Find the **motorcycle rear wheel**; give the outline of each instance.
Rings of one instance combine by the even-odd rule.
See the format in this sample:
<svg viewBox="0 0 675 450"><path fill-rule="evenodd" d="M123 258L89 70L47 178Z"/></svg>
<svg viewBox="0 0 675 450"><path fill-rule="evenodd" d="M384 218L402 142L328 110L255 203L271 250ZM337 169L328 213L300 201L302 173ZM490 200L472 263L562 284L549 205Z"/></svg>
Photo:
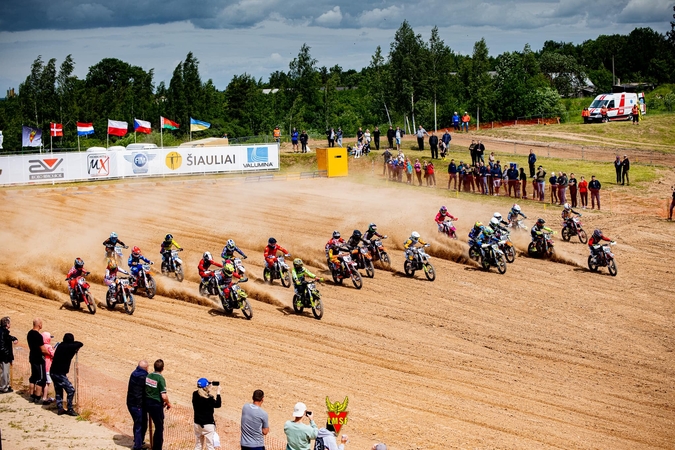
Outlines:
<svg viewBox="0 0 675 450"><path fill-rule="evenodd" d="M487 258L488 257L482 256L481 257L480 262L481 266L484 270L489 271L490 267L490 263Z"/></svg>
<svg viewBox="0 0 675 450"><path fill-rule="evenodd" d="M588 238L586 232L582 229L580 229L578 235L579 239L582 244L586 244L588 240Z"/></svg>
<svg viewBox="0 0 675 450"><path fill-rule="evenodd" d="M302 299L296 294L294 296L292 301L293 305L293 310L297 313L299 314L303 312L304 308L304 307L302 303Z"/></svg>
<svg viewBox="0 0 675 450"><path fill-rule="evenodd" d="M382 252L380 256L380 259L383 264L384 265L388 267L389 267L391 266L391 262L388 253L384 252Z"/></svg>
<svg viewBox="0 0 675 450"><path fill-rule="evenodd" d="M313 308L312 307L312 312L314 316L318 321L322 318L324 310L323 309L323 304L321 299L317 298L316 300L315 298L315 304Z"/></svg>
<svg viewBox="0 0 675 450"><path fill-rule="evenodd" d="M362 287L362 278L358 271L354 270L350 275L352 282L356 289L361 289Z"/></svg>
<svg viewBox="0 0 675 450"><path fill-rule="evenodd" d="M200 282L199 287L199 294L204 297L207 297L208 295L208 288L203 284L205 283Z"/></svg>
<svg viewBox="0 0 675 450"><path fill-rule="evenodd" d="M607 265L609 272L611 276L616 276L618 272L617 267L617 266L614 259L610 259L612 260L609 260Z"/></svg>
<svg viewBox="0 0 675 450"><path fill-rule="evenodd" d="M289 271L285 269L284 268L281 272L281 282L283 286L287 288L290 287L291 283L291 279Z"/></svg>
<svg viewBox="0 0 675 450"><path fill-rule="evenodd" d="M264 268L263 273L263 279L265 283L271 284L272 282L272 276L271 272L269 268Z"/></svg>
<svg viewBox="0 0 675 450"><path fill-rule="evenodd" d="M412 267L412 263L408 260L407 259L404 263L404 271L406 275L410 277L414 276L415 271Z"/></svg>
<svg viewBox="0 0 675 450"><path fill-rule="evenodd" d="M148 279L146 289L146 293L148 298L151 299L156 295L156 283L154 279L148 276Z"/></svg>
<svg viewBox="0 0 675 450"><path fill-rule="evenodd" d="M477 262L480 260L480 254L475 247L471 247L469 250L469 254L470 258L471 259Z"/></svg>
<svg viewBox="0 0 675 450"><path fill-rule="evenodd" d="M242 306L241 307L243 314L247 320L251 319L253 315L251 307L249 302L248 299L244 299L244 300L240 302Z"/></svg>
<svg viewBox="0 0 675 450"><path fill-rule="evenodd" d="M176 279L180 282L182 282L184 279L184 274L183 270L182 265L177 265L175 269L175 271Z"/></svg>
<svg viewBox="0 0 675 450"><path fill-rule="evenodd" d="M434 281L436 276L434 267L430 263L426 263L424 266L424 271L426 278L430 281Z"/></svg>
<svg viewBox="0 0 675 450"><path fill-rule="evenodd" d="M87 306L89 311L92 315L96 313L96 304L93 296L88 292L85 293L85 294L87 302Z"/></svg>
<svg viewBox="0 0 675 450"><path fill-rule="evenodd" d="M80 304L77 300L71 299L71 303L74 309L80 309Z"/></svg>
<svg viewBox="0 0 675 450"><path fill-rule="evenodd" d="M561 232L561 236L564 241L569 242L571 238L572 234L569 228L569 227L566 226L562 228Z"/></svg>
<svg viewBox="0 0 675 450"><path fill-rule="evenodd" d="M164 276L168 276L169 275L169 271L168 266L166 262L162 262L161 265L161 271Z"/></svg>
<svg viewBox="0 0 675 450"><path fill-rule="evenodd" d="M113 310L115 307L116 301L112 296L112 294L110 290L109 289L106 293L106 305L109 310Z"/></svg>
<svg viewBox="0 0 675 450"><path fill-rule="evenodd" d="M124 308L126 312L130 315L132 315L135 311L135 300L132 294L130 292L127 297L126 303L124 303Z"/></svg>
<svg viewBox="0 0 675 450"><path fill-rule="evenodd" d="M598 266L597 262L594 262L593 257L594 256L590 255L588 257L588 267L591 272L597 272L598 270Z"/></svg>

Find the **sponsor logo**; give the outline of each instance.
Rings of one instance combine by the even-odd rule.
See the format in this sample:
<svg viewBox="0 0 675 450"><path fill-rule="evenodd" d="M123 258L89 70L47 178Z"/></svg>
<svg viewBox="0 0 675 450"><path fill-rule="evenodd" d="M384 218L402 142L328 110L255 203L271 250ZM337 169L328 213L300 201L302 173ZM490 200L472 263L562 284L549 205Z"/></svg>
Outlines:
<svg viewBox="0 0 675 450"><path fill-rule="evenodd" d="M149 162L155 158L157 154L151 154L147 152L138 152L131 155L125 155L124 158L132 164L133 172L135 174L143 174L148 172L149 168Z"/></svg>
<svg viewBox="0 0 675 450"><path fill-rule="evenodd" d="M176 170L181 167L182 163L182 157L180 153L174 151L167 154L165 161L166 166L171 170Z"/></svg>
<svg viewBox="0 0 675 450"><path fill-rule="evenodd" d="M247 149L247 163L243 164L244 168L267 168L275 166L269 160L268 147L251 147Z"/></svg>
<svg viewBox="0 0 675 450"><path fill-rule="evenodd" d="M45 158L41 159L29 160L29 165L28 169L30 173L29 178L31 180L53 179L64 178L64 169L60 167L63 162L63 158Z"/></svg>
<svg viewBox="0 0 675 450"><path fill-rule="evenodd" d="M88 163L87 167L88 173L90 177L105 177L110 175L110 157L106 155L102 154L94 154L92 155L88 155Z"/></svg>
<svg viewBox="0 0 675 450"><path fill-rule="evenodd" d="M334 426L336 433L340 434L339 433L342 426L348 423L347 417L348 413L346 410L348 405L348 399L347 395L342 403L338 402L332 403L327 395L326 402L328 418L328 422Z"/></svg>
<svg viewBox="0 0 675 450"><path fill-rule="evenodd" d="M191 154L187 154L187 166L214 165L218 165L235 164L235 155L205 155L194 156Z"/></svg>

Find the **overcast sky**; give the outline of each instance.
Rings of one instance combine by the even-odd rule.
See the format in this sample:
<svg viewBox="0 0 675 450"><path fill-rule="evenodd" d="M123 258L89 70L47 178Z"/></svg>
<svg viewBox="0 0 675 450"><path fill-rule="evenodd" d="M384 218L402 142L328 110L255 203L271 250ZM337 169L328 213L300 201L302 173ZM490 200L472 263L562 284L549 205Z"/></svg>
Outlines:
<svg viewBox="0 0 675 450"><path fill-rule="evenodd" d="M527 42L536 51L547 40L579 43L602 34L626 34L636 27L650 27L660 32L669 31L675 0L419 0L412 2L381 0L197 0L2 0L0 6L0 98L10 86L17 88L29 73L32 61L40 54L45 61L57 57L57 67L66 55L72 54L76 64L76 76L85 77L88 67L107 57L118 58L148 70L154 67L156 83L169 80L176 65L192 50L200 62L200 72L204 80L211 78L219 89L224 89L233 75L245 72L264 79L274 70L288 70L288 64L304 42L310 46L312 55L321 65L360 69L368 64L378 44L387 54L395 31L405 18L427 40L433 25L438 25L442 39L457 53L471 53L474 42L484 36L492 55L522 49Z"/></svg>

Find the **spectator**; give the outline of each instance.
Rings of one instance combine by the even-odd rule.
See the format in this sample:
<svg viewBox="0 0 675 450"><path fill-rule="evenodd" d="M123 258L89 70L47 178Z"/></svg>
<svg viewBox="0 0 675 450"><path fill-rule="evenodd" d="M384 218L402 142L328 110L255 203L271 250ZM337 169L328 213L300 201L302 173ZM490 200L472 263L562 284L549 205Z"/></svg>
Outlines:
<svg viewBox="0 0 675 450"><path fill-rule="evenodd" d="M348 441L348 437L344 434L341 438L341 443L338 447L336 437L337 437L334 426L328 421L327 422L326 427L319 429L317 434L316 441L321 443L324 445L321 448L328 450L344 450L345 445ZM315 449L319 446L315 445Z"/></svg>
<svg viewBox="0 0 675 450"><path fill-rule="evenodd" d="M520 185L520 189L522 190L520 197L524 199L527 199L527 194L526 190L527 186L527 176L524 170L521 166L519 176Z"/></svg>
<svg viewBox="0 0 675 450"><path fill-rule="evenodd" d="M387 170L387 165L392 156L392 154L389 149L385 149L385 150L383 153L383 158L384 162L383 167L383 176L384 176Z"/></svg>
<svg viewBox="0 0 675 450"><path fill-rule="evenodd" d="M494 165L495 161L495 157L494 152L491 152L488 158L488 161L489 167L493 167L491 166Z"/></svg>
<svg viewBox="0 0 675 450"><path fill-rule="evenodd" d="M512 197L512 191L517 198L516 189L516 185L518 181L519 176L517 168L515 163L510 163L506 174L507 178L507 182L508 196Z"/></svg>
<svg viewBox="0 0 675 450"><path fill-rule="evenodd" d="M539 198L539 185L535 175L535 177L532 178L532 182L533 194L532 199L534 200L538 200Z"/></svg>
<svg viewBox="0 0 675 450"><path fill-rule="evenodd" d="M389 129L387 132L387 137L389 149L393 149L393 145L394 139L396 136L396 131L394 131L392 126L390 125Z"/></svg>
<svg viewBox="0 0 675 450"><path fill-rule="evenodd" d="M425 161L424 160L422 168L423 174L425 181L426 186L429 187L430 179L429 181L428 172L428 163Z"/></svg>
<svg viewBox="0 0 675 450"><path fill-rule="evenodd" d="M595 204L597 200L598 211L600 208L600 197L599 193L600 193L601 186L600 182L596 179L594 175L591 177L591 181L588 185L591 195L591 199L592 209L595 209Z"/></svg>
<svg viewBox="0 0 675 450"><path fill-rule="evenodd" d="M416 135L417 136L418 150L423 151L424 149L424 136L429 136L429 135L425 129L420 125L419 126Z"/></svg>
<svg viewBox="0 0 675 450"><path fill-rule="evenodd" d="M531 148L529 154L528 158L528 162L530 174L530 178L534 178L535 174L535 164L537 160L536 156Z"/></svg>
<svg viewBox="0 0 675 450"><path fill-rule="evenodd" d="M307 411L304 403L299 402L295 405L293 414L294 420L285 422L284 431L286 435L287 443L286 450L310 450L311 440L316 438L318 433L318 429L313 419L313 414ZM309 419L310 425L302 423L305 416Z"/></svg>
<svg viewBox="0 0 675 450"><path fill-rule="evenodd" d="M476 145L475 148L476 162L480 161L484 163L484 155L485 147L482 142L482 141L478 140Z"/></svg>
<svg viewBox="0 0 675 450"><path fill-rule="evenodd" d="M162 450L163 444L164 418L164 408L169 409L172 407L168 397L166 387L166 383L162 373L164 369L164 362L161 358L154 362L154 372L149 374L146 378L145 409L149 415L154 425L155 429L153 436L152 445L152 450Z"/></svg>
<svg viewBox="0 0 675 450"><path fill-rule="evenodd" d="M538 185L539 201L544 201L545 199L545 190L546 172L541 165L540 167L539 165L536 175L536 180Z"/></svg>
<svg viewBox="0 0 675 450"><path fill-rule="evenodd" d="M197 390L193 392L192 401L194 416L195 450L214 450L214 440L216 433L216 427L214 415L214 408L221 408L222 402L220 391L220 385L217 386L215 398L211 393L211 383L205 378L200 378L197 382Z"/></svg>
<svg viewBox="0 0 675 450"><path fill-rule="evenodd" d="M45 356L47 352L42 334L40 332L43 324L40 318L33 319L33 328L27 333L27 341L29 348L29 361L31 368L31 375L29 379L29 389L30 401L37 403L41 400L42 392L46 383L46 377Z"/></svg>
<svg viewBox="0 0 675 450"><path fill-rule="evenodd" d="M418 159L415 160L414 169L418 180L419 186L422 186L422 166Z"/></svg>
<svg viewBox="0 0 675 450"><path fill-rule="evenodd" d="M281 135L281 131L279 127L280 126L276 126L273 131L273 136L276 143L280 145Z"/></svg>
<svg viewBox="0 0 675 450"><path fill-rule="evenodd" d="M566 192L568 184L568 179L566 173L562 172L557 180L558 188L559 193L558 194L559 203L561 206L567 203Z"/></svg>
<svg viewBox="0 0 675 450"><path fill-rule="evenodd" d="M441 140L439 144L440 154L440 158L443 160L445 160L447 154L448 148L445 143Z"/></svg>
<svg viewBox="0 0 675 450"><path fill-rule="evenodd" d="M479 171L480 181L481 193L484 195L488 195L489 188L488 187L488 169L485 165L484 163L479 163Z"/></svg>
<svg viewBox="0 0 675 450"><path fill-rule="evenodd" d="M242 407L241 424L241 450L265 450L264 436L270 432L268 414L261 407L264 400L264 392L261 390L255 390L252 399L252 403L246 404Z"/></svg>
<svg viewBox="0 0 675 450"><path fill-rule="evenodd" d="M413 167L411 162L409 158L405 158L407 183L408 184L412 185L412 179Z"/></svg>
<svg viewBox="0 0 675 450"><path fill-rule="evenodd" d="M73 402L75 389L69 380L67 376L69 372L72 359L83 345L80 341L75 341L72 333L65 333L63 340L56 348L51 369L51 375L54 385L57 409L58 409L58 415L66 414L72 416L78 416L73 407ZM67 411L63 407L63 393L64 389L67 394Z"/></svg>
<svg viewBox="0 0 675 450"><path fill-rule="evenodd" d="M435 172L435 168L433 164L433 161L429 161L427 165L427 169L428 183L429 185L435 187L436 185Z"/></svg>
<svg viewBox="0 0 675 450"><path fill-rule="evenodd" d="M396 146L398 151L401 151L401 143L402 135L402 130L397 126L395 133Z"/></svg>
<svg viewBox="0 0 675 450"><path fill-rule="evenodd" d="M357 142L363 144L363 140L364 134L362 130L362 127L359 127L357 133Z"/></svg>
<svg viewBox="0 0 675 450"><path fill-rule="evenodd" d="M622 180L622 163L618 154L616 157L614 163L615 170L616 174L616 185L621 184Z"/></svg>
<svg viewBox="0 0 675 450"><path fill-rule="evenodd" d="M301 145L301 152L303 153L307 153L307 146L309 138L309 137L305 130L304 129L300 135L299 134L299 138Z"/></svg>
<svg viewBox="0 0 675 450"><path fill-rule="evenodd" d="M475 165L476 161L476 141L474 140L472 140L470 146L469 144L469 149L471 160L471 164L472 166Z"/></svg>
<svg viewBox="0 0 675 450"><path fill-rule="evenodd" d="M336 136L334 128L329 128L326 133L328 142L328 147L334 147L335 140Z"/></svg>
<svg viewBox="0 0 675 450"><path fill-rule="evenodd" d="M452 139L452 137L447 128L441 139L443 143L444 143L446 148L446 152L449 151L450 145L450 143ZM443 155L442 155L443 157L445 156Z"/></svg>
<svg viewBox="0 0 675 450"><path fill-rule="evenodd" d="M295 127L294 127L291 133L291 139L293 152L298 152L298 141L299 133Z"/></svg>
<svg viewBox="0 0 675 450"><path fill-rule="evenodd" d="M501 168L498 162L493 165L491 170L492 180L493 178L494 192L494 196L498 196L500 188L502 181L502 176L503 176Z"/></svg>
<svg viewBox="0 0 675 450"><path fill-rule="evenodd" d="M587 208L588 198L588 182L586 181L584 176L581 176L581 180L579 183L579 193L581 201L582 206L582 210Z"/></svg>
<svg viewBox="0 0 675 450"><path fill-rule="evenodd" d="M568 180L568 184L570 196L570 200L572 208L575 208L577 205L577 191L578 187L577 185L578 183L574 174L575 173L570 173L569 179Z"/></svg>
<svg viewBox="0 0 675 450"><path fill-rule="evenodd" d="M455 181L454 182L454 189L457 190L457 174L458 170L453 158L451 160L448 166L448 172L449 176L448 181L448 189L451 189L451 182Z"/></svg>
<svg viewBox="0 0 675 450"><path fill-rule="evenodd" d="M141 450L143 447L143 442L147 429L147 413L144 409L145 391L146 378L148 374L148 363L144 360L140 360L136 369L130 375L128 386L126 403L133 422L133 429L134 443L133 450Z"/></svg>
<svg viewBox="0 0 675 450"><path fill-rule="evenodd" d="M343 131L339 126L336 135L336 137L337 143L339 147L342 147Z"/></svg>
<svg viewBox="0 0 675 450"><path fill-rule="evenodd" d="M670 203L669 211L669 215L668 220L671 220L672 222L673 215L673 211L675 208L675 186L671 186L672 196L671 205Z"/></svg>
<svg viewBox="0 0 675 450"><path fill-rule="evenodd" d="M470 117L468 113L468 112L465 111L465 112L461 119L461 129L464 129L465 132L468 132L469 128Z"/></svg>
<svg viewBox="0 0 675 450"><path fill-rule="evenodd" d="M438 148L439 140L437 136L436 137L435 132L432 131L432 132L429 138L429 143L431 151L431 158L434 159L438 159Z"/></svg>
<svg viewBox="0 0 675 450"><path fill-rule="evenodd" d="M476 188L475 181L475 177L474 166L470 167L467 167L465 178L466 182L468 185L469 188L470 186L471 191L475 193ZM467 191L468 193L468 188Z"/></svg>
<svg viewBox="0 0 675 450"><path fill-rule="evenodd" d="M621 184L624 185L624 183L630 184L629 178L630 162L627 156L628 155L624 155L621 165L622 179Z"/></svg>
<svg viewBox="0 0 675 450"><path fill-rule="evenodd" d="M47 354L45 354L45 366L46 382L44 390L43 388L42 403L44 405L48 405L52 403L54 399L48 397L49 387L52 383L52 380L50 375L50 371L53 360L54 353L55 351L51 344L51 340L54 337L48 332L42 332L43 337L44 345L47 350Z"/></svg>
<svg viewBox="0 0 675 450"><path fill-rule="evenodd" d="M636 103L631 110L632 122L633 125L639 125L639 120L640 110Z"/></svg>
<svg viewBox="0 0 675 450"><path fill-rule="evenodd" d="M458 166L458 190L460 193L464 187L465 192L466 190L465 181L466 173L466 169L464 164L461 160Z"/></svg>
<svg viewBox="0 0 675 450"><path fill-rule="evenodd" d="M0 393L10 393L14 391L11 386L10 369L14 359L13 346L17 343L18 339L10 334L11 321L9 317L3 317L0 321Z"/></svg>
<svg viewBox="0 0 675 450"><path fill-rule="evenodd" d="M460 131L460 118L457 112L455 111L453 116L452 117L452 122L454 131Z"/></svg>
<svg viewBox="0 0 675 450"><path fill-rule="evenodd" d="M549 178L551 203L554 204L558 203L558 196L557 177L555 176L555 172L552 172L550 178Z"/></svg>
<svg viewBox="0 0 675 450"><path fill-rule="evenodd" d="M601 116L601 121L604 123L608 122L607 113L608 113L608 109L606 105L604 104L603 104L600 110Z"/></svg>
<svg viewBox="0 0 675 450"><path fill-rule="evenodd" d="M365 144L370 144L371 140L371 134L369 130L370 129L366 129L365 133L364 134L364 138Z"/></svg>
<svg viewBox="0 0 675 450"><path fill-rule="evenodd" d="M379 152L380 146L380 137L381 133L378 126L376 126L373 133L374 143L377 151L378 150Z"/></svg>

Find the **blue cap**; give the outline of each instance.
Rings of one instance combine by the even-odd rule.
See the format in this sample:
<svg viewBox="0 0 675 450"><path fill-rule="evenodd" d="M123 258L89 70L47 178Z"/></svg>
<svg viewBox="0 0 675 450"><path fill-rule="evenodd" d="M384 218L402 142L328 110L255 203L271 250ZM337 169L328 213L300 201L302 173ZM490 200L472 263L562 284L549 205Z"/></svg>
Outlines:
<svg viewBox="0 0 675 450"><path fill-rule="evenodd" d="M203 388L207 387L210 383L209 382L206 378L200 378L197 382L198 389L199 388Z"/></svg>

